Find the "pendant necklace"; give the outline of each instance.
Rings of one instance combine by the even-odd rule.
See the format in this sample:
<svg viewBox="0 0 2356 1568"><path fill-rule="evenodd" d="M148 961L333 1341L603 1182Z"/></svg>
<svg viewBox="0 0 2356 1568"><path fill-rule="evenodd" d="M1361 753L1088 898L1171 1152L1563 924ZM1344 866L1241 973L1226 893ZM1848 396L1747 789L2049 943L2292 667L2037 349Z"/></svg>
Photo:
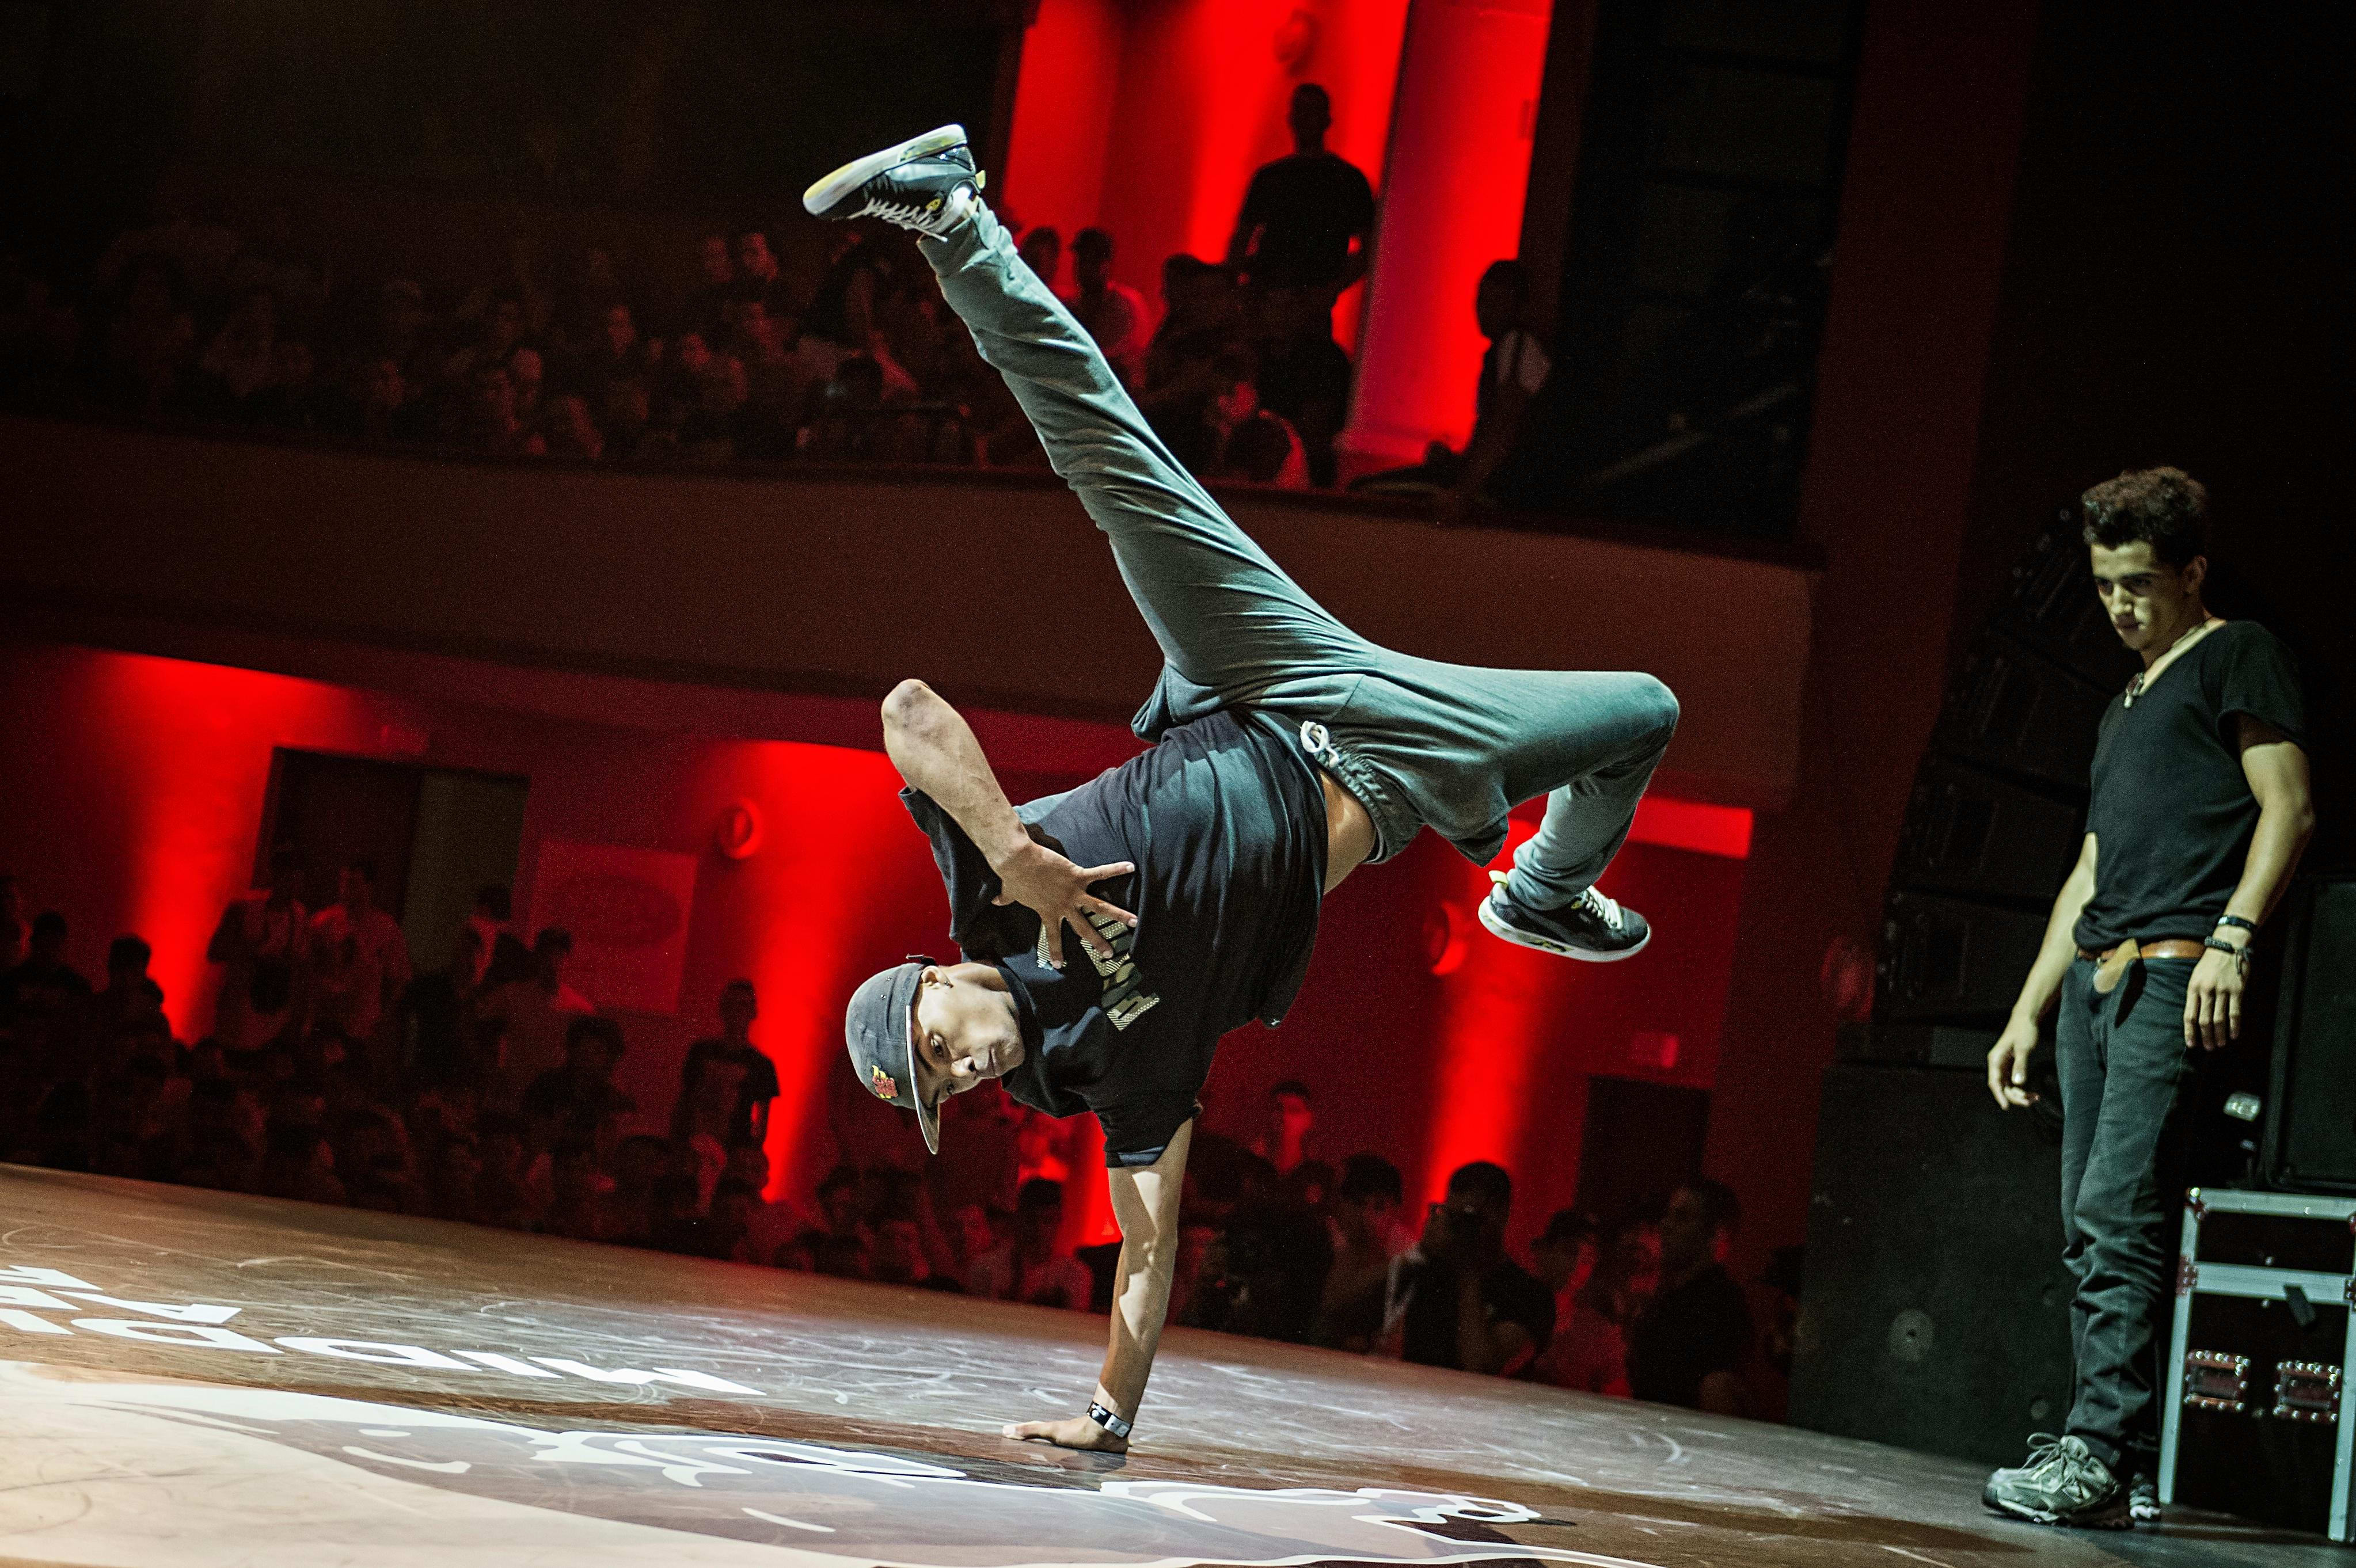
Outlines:
<svg viewBox="0 0 2356 1568"><path fill-rule="evenodd" d="M2153 672L2170 659L2179 646L2196 635L2222 623L2211 617L2205 617L2201 622L2181 633L2152 665L2136 674L2124 696L2123 707L2131 708L2136 698L2142 694Z"/></svg>

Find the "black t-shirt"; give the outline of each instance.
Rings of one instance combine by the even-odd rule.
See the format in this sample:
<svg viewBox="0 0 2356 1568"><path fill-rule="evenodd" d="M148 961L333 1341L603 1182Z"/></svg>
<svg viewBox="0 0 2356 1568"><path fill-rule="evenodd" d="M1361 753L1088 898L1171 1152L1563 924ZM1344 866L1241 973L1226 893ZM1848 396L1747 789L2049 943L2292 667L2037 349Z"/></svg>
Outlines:
<svg viewBox="0 0 2356 1568"><path fill-rule="evenodd" d="M1739 1371L1749 1358L1753 1341L1752 1323L1741 1287L1720 1265L1713 1264L1695 1276L1655 1296L1639 1314L1628 1336L1627 1364L1631 1392L1639 1400L1697 1409L1701 1381L1713 1373Z"/></svg>
<svg viewBox="0 0 2356 1568"><path fill-rule="evenodd" d="M2296 666L2286 647L2255 622L2231 622L2203 635L2128 705L2123 693L2113 699L2101 720L2087 827L2096 840L2095 888L2075 928L2077 944L2099 952L2131 939L2203 938L2211 933L2240 880L2259 813L2240 759L2234 716L2246 713L2305 747L2305 708Z"/></svg>
<svg viewBox="0 0 2356 1568"><path fill-rule="evenodd" d="M1403 1325L1402 1358L1408 1362L1459 1369L1459 1276L1451 1265L1429 1262L1408 1265L1413 1270ZM1520 1325L1528 1333L1534 1352L1543 1353L1554 1330L1554 1298L1543 1283L1507 1258L1500 1257L1482 1276L1480 1293L1489 1324L1509 1322Z"/></svg>
<svg viewBox="0 0 2356 1568"><path fill-rule="evenodd" d="M1352 368L1346 352L1329 336L1304 340L1262 358L1254 380L1262 405L1289 421L1300 421L1305 412L1322 406L1329 408L1337 426L1349 397Z"/></svg>
<svg viewBox="0 0 2356 1568"><path fill-rule="evenodd" d="M29 957L0 974L0 1022L19 1018L45 1018L69 1014L87 1005L94 996L90 983L68 965L45 965Z"/></svg>
<svg viewBox="0 0 2356 1568"><path fill-rule="evenodd" d="M876 243L863 240L837 259L821 280L800 320L800 336L819 338L856 352L864 352L869 345L854 342L849 316L849 296L854 281L862 272L873 274L875 304L879 305L891 283L893 269L889 255Z"/></svg>
<svg viewBox="0 0 2356 1568"><path fill-rule="evenodd" d="M1246 264L1253 283L1259 284L1333 284L1340 281L1353 235L1370 234L1376 215L1373 193L1364 174L1336 154L1323 151L1284 156L1260 167L1251 178L1238 220L1244 227L1260 226L1259 240Z"/></svg>
<svg viewBox="0 0 2356 1568"><path fill-rule="evenodd" d="M780 1089L774 1064L764 1051L749 1044L736 1046L724 1037L712 1037L691 1044L682 1070L681 1101L685 1101L706 1063L717 1061L741 1063L744 1070L732 1119L729 1142L733 1145L754 1142L754 1107L777 1098Z"/></svg>
<svg viewBox="0 0 2356 1568"><path fill-rule="evenodd" d="M1313 945L1325 867L1326 825L1323 793L1313 765L1282 721L1250 709L1224 709L1164 732L1155 746L1075 790L1024 805L1018 815L1078 866L1131 860L1138 871L1098 885L1099 897L1139 916L1137 928L1099 927L1112 956L1092 960L1067 929L1063 972L1046 965L1040 920L1023 906L993 904L1001 884L960 827L929 796L907 788L901 798L930 838L951 906L951 936L968 960L993 962L1009 985L1026 1047L1026 1057L1001 1083L1017 1102L1059 1117L1091 1110L1102 1124L1108 1166L1150 1166L1193 1115L1218 1038L1255 1017L1273 1028L1299 991Z"/></svg>

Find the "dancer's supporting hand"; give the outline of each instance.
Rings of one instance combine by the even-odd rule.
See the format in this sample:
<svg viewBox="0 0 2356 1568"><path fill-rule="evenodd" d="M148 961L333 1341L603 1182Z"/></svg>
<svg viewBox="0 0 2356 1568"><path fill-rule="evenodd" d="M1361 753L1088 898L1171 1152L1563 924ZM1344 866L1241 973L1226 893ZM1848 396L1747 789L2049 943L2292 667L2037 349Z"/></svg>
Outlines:
<svg viewBox="0 0 2356 1568"><path fill-rule="evenodd" d="M1019 1440L1042 1440L1061 1447L1119 1454L1128 1452L1129 1440L1119 1437L1089 1417L1084 1415L1054 1422L1033 1422L1005 1424L1001 1429L1003 1436Z"/></svg>
<svg viewBox="0 0 2356 1568"><path fill-rule="evenodd" d="M1085 949L1095 955L1106 953L1103 939L1088 920L1092 912L1133 927L1138 923L1136 915L1088 892L1096 882L1134 872L1134 864L1125 861L1082 869L1053 848L1026 837L991 863L1003 887L993 901L998 905L1022 904L1037 913L1046 934L1049 964L1059 969L1065 965L1063 926L1070 923Z"/></svg>

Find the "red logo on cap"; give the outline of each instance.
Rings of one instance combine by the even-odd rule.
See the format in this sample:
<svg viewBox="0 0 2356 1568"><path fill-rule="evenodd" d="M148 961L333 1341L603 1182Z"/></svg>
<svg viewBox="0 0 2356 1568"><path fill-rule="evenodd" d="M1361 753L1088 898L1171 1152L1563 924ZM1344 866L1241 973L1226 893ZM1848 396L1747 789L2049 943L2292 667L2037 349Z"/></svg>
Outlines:
<svg viewBox="0 0 2356 1568"><path fill-rule="evenodd" d="M894 1080L879 1065L871 1066L870 1088L877 1097L888 1102L897 1099L898 1092Z"/></svg>

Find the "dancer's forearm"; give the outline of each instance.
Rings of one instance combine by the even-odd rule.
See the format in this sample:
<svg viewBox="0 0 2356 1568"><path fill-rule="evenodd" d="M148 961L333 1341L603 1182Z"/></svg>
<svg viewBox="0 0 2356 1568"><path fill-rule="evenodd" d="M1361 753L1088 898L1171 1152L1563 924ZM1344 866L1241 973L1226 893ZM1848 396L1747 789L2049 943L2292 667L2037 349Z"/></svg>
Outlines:
<svg viewBox="0 0 2356 1568"><path fill-rule="evenodd" d="M1112 1307L1108 1349L1092 1402L1108 1408L1117 1420L1134 1421L1157 1349L1176 1265L1179 1205L1194 1123L1183 1124L1154 1164L1142 1169L1117 1168L1109 1172L1109 1194L1123 1233ZM1059 1446L1125 1453L1130 1441L1086 1414L1058 1421L1010 1424L1001 1429L1007 1437L1044 1440Z"/></svg>
<svg viewBox="0 0 2356 1568"><path fill-rule="evenodd" d="M1133 1418L1150 1376L1166 1316L1178 1251L1178 1205L1194 1124L1187 1123L1152 1166L1139 1171L1112 1171L1108 1189L1124 1239L1117 1265L1108 1353L1100 1373L1098 1397L1118 1413Z"/></svg>

